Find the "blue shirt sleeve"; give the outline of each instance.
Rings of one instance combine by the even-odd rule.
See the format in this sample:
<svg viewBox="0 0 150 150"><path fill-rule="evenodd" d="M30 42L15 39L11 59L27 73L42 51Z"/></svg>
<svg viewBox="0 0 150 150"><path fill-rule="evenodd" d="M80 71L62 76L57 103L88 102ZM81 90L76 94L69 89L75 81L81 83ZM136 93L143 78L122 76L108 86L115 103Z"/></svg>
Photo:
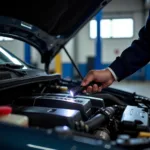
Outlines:
<svg viewBox="0 0 150 150"><path fill-rule="evenodd" d="M118 81L120 81L132 74L136 72L138 70L145 66L150 60L150 12L149 10L149 15L145 26L140 29L139 34L139 39L133 41L129 47L123 51L119 58L118 56L114 62L112 62L112 63L109 67L113 70L116 75L118 79Z"/></svg>

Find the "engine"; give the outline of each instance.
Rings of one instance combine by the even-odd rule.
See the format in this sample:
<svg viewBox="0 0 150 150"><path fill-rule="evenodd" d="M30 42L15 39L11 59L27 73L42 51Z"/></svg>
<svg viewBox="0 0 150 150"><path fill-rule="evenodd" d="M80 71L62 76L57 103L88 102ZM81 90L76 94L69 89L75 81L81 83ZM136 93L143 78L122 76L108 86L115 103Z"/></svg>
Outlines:
<svg viewBox="0 0 150 150"><path fill-rule="evenodd" d="M60 95L54 94L50 94L52 95L39 96L25 97L21 97L17 100L13 102L13 112L16 114L22 114L28 116L30 122L30 126L34 127L38 127L47 129L50 128L54 128L58 126L67 126L72 130L93 135L94 137L99 138L105 140L115 140L119 134L127 134L133 137L139 136L141 132L149 132L149 113L147 108L143 108L141 107L128 105L126 106L119 105L105 106L103 99L99 98L92 97L88 98L87 96L78 96L75 98L71 98L64 94Z"/></svg>
<svg viewBox="0 0 150 150"><path fill-rule="evenodd" d="M29 117L29 127L36 128L44 129L45 130L50 129L54 129L60 127L66 127L72 131L75 135L82 134L82 136L88 136L108 142L115 141L118 145L127 146L125 147L133 146L146 145L145 142L150 143L150 141L144 141L143 137L144 138L150 138L149 115L149 106L150 102L149 98L138 95L134 93L130 93L114 89L109 88L104 90L100 93L94 94L93 95L81 93L75 96L71 96L67 89L66 91L62 90L62 86L66 86L68 89L73 86L76 86L70 83L65 85L65 84L55 82L52 84L36 85L28 87L23 86L22 88L15 89L15 91L20 91L16 93L12 90L3 92L2 96L1 105L8 104L13 108L13 114L20 114ZM9 99L11 94L11 100ZM6 94L6 92L10 94Z"/></svg>

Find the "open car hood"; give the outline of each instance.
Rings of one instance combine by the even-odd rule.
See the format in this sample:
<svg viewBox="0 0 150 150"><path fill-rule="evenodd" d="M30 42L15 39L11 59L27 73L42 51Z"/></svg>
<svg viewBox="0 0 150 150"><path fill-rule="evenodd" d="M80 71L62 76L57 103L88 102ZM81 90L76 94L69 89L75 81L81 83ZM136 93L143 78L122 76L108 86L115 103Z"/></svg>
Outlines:
<svg viewBox="0 0 150 150"><path fill-rule="evenodd" d="M0 12L0 35L6 36L21 40L26 42L35 47L40 53L42 57L42 62L48 64L64 45L93 17L106 5L112 0L53 0L50 1L36 1L36 3L33 1L28 2L24 1L17 2L13 1L9 2L9 7L9 9L6 7L1 7ZM8 1L4 2L4 6L8 6Z"/></svg>

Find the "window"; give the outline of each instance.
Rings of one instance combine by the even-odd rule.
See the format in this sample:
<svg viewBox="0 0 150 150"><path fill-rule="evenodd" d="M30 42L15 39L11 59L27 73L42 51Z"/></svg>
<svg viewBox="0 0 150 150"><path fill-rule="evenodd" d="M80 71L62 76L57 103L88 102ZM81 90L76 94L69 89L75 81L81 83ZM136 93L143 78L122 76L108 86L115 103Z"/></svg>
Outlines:
<svg viewBox="0 0 150 150"><path fill-rule="evenodd" d="M101 29L100 28L101 31L101 37L104 38L111 38L111 20L110 19L106 19L101 21L101 27L100 25ZM96 28L96 30L97 30L97 29Z"/></svg>
<svg viewBox="0 0 150 150"><path fill-rule="evenodd" d="M134 23L132 18L123 18L119 19L102 19L100 23L101 31L100 36L103 38L132 38L134 34ZM95 39L97 36L97 24L96 20L92 20L90 23L90 38Z"/></svg>
<svg viewBox="0 0 150 150"><path fill-rule="evenodd" d="M94 39L97 37L97 29L96 31L97 27L97 23L96 20L92 20L91 22L90 20L90 36L93 40Z"/></svg>

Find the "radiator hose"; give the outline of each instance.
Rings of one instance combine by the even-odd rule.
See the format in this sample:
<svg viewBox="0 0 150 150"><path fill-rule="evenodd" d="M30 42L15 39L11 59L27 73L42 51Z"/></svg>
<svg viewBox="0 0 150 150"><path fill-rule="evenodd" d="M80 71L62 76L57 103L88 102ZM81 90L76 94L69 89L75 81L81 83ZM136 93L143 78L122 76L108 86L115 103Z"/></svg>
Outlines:
<svg viewBox="0 0 150 150"><path fill-rule="evenodd" d="M78 130L82 131L84 130L85 132L89 132L93 131L97 129L103 125L109 122L110 118L114 115L116 111L116 107L105 107L107 108L102 108L98 110L97 114L92 118L89 120L85 122L81 121L80 122L76 122L77 131Z"/></svg>

